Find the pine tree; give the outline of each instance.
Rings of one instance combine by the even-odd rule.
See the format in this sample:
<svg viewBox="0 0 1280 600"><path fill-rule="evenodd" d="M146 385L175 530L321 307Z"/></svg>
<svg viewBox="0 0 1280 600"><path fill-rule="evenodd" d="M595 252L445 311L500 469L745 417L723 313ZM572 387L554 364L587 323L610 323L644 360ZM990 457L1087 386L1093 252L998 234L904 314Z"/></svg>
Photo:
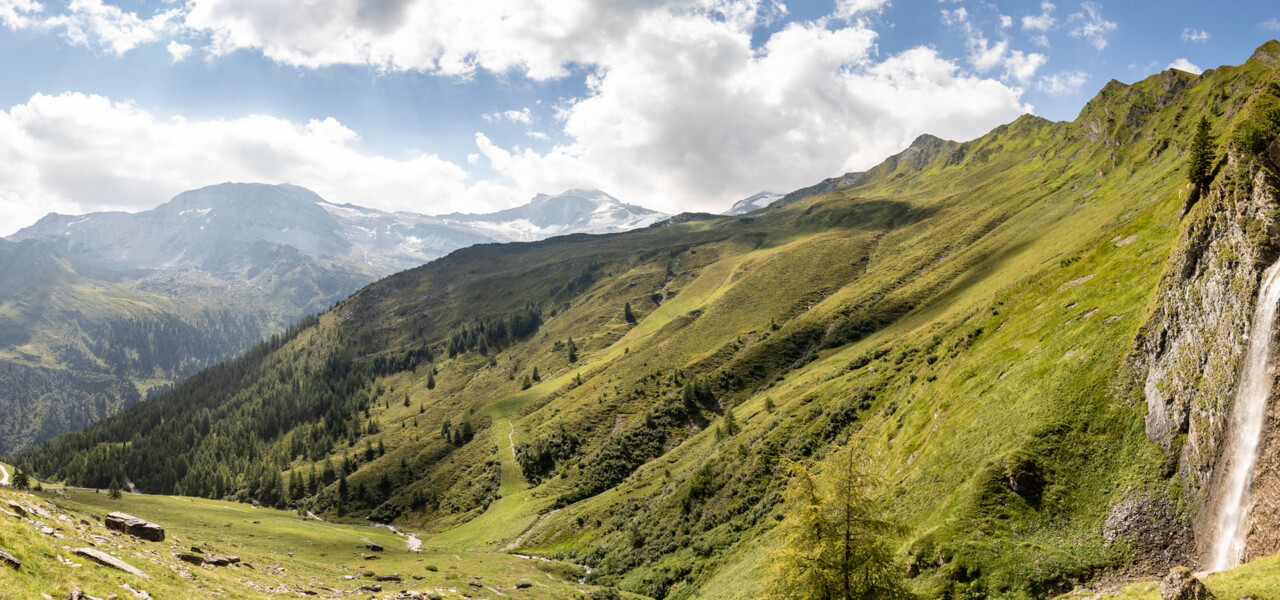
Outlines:
<svg viewBox="0 0 1280 600"><path fill-rule="evenodd" d="M408 407L410 406L410 402L408 394L405 394L404 397L403 401L403 405L404 407Z"/></svg>
<svg viewBox="0 0 1280 600"><path fill-rule="evenodd" d="M1197 125L1189 153L1188 176L1188 181L1198 186L1206 184L1210 177L1215 156L1214 137L1211 133L1210 122L1203 115Z"/></svg>
<svg viewBox="0 0 1280 600"><path fill-rule="evenodd" d="M121 487L117 479L113 478L108 488L108 498L114 500L119 500L122 496Z"/></svg>
<svg viewBox="0 0 1280 600"><path fill-rule="evenodd" d="M576 362L578 357L577 352L578 348L570 336L567 341L567 356L570 363Z"/></svg>
<svg viewBox="0 0 1280 600"><path fill-rule="evenodd" d="M766 412L773 412L775 408L775 404L772 397L765 397L764 408Z"/></svg>
<svg viewBox="0 0 1280 600"><path fill-rule="evenodd" d="M16 469L12 479L12 483L15 488L21 490L27 490L30 484L28 475L24 469L20 467Z"/></svg>
<svg viewBox="0 0 1280 600"><path fill-rule="evenodd" d="M434 366L428 373L426 385L429 390L433 390L435 388L436 384L434 372L435 371Z"/></svg>
<svg viewBox="0 0 1280 600"><path fill-rule="evenodd" d="M628 300L624 305L624 318L626 322L631 323L636 323L636 318L632 311L632 308Z"/></svg>
<svg viewBox="0 0 1280 600"><path fill-rule="evenodd" d="M532 372L532 377L533 381L540 381L541 379L538 367L534 365Z"/></svg>
<svg viewBox="0 0 1280 600"><path fill-rule="evenodd" d="M526 373L523 378L521 384L521 390L525 390L529 389L532 385L532 381L530 375Z"/></svg>
<svg viewBox="0 0 1280 600"><path fill-rule="evenodd" d="M876 479L855 460L852 443L845 448L838 448L832 454L834 460L820 473L815 474L799 462L787 462L790 479L786 494L790 512L779 526L784 541L768 560L773 569L767 586L775 598L817 600L846 599L906 599L911 597L903 586L901 576L895 566L892 549L886 538L900 532L901 528L881 518L882 509L873 496Z"/></svg>

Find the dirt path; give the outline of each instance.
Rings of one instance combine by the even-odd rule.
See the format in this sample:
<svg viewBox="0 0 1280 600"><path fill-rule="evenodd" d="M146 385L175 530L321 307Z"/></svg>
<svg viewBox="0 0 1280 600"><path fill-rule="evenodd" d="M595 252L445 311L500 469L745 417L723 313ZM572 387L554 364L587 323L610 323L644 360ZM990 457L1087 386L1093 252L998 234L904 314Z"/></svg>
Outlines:
<svg viewBox="0 0 1280 600"><path fill-rule="evenodd" d="M0 477L0 485L8 486L10 483L10 476L8 470L2 465L0 465L0 474L3 474Z"/></svg>
<svg viewBox="0 0 1280 600"><path fill-rule="evenodd" d="M512 460L515 461L516 459L516 451L513 437L515 430L514 425L508 418L507 420L509 427L510 425L509 440L512 456Z"/></svg>
<svg viewBox="0 0 1280 600"><path fill-rule="evenodd" d="M531 526L524 531L514 540L506 546L501 549L502 552L507 552L515 549L519 547L527 536L535 529L543 524L546 520L560 511L560 509L555 509L543 516Z"/></svg>

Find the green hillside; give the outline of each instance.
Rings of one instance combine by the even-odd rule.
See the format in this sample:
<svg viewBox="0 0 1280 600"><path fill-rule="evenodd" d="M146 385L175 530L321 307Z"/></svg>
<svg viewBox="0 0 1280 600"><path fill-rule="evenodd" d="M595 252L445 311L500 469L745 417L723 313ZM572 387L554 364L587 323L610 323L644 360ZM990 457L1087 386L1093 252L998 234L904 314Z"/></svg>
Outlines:
<svg viewBox="0 0 1280 600"><path fill-rule="evenodd" d="M1192 521L1199 507L1190 448L1207 449L1180 429L1177 448L1147 438L1143 341L1178 307L1161 292L1197 279L1208 267L1186 259L1191 249L1241 279L1231 293L1249 307L1261 267L1275 259L1280 119L1280 44L1270 42L1245 64L1195 75L1169 70L1130 86L1113 81L1070 123L1025 116L974 141L957 144L928 136L842 187L740 217L685 215L645 230L606 236L569 236L536 243L475 246L379 282L236 360L202 372L170 392L72 435L61 436L15 458L44 478L99 488L126 479L148 493L200 496L306 509L340 521L371 519L425 531L428 546L453 551L519 551L591 566L588 581L655 598L752 598L764 596L770 549L777 547L788 461L831 470L835 453L848 448L883 484L872 491L903 531L890 541L909 588L925 598L1048 597L1105 573L1152 573L1194 558ZM1187 185L1187 147L1202 115L1219 138L1211 182ZM1215 234L1228 219L1242 234Z"/></svg>
<svg viewBox="0 0 1280 600"><path fill-rule="evenodd" d="M0 388L0 408L7 416L0 424L0 454L9 454L56 435L82 428L137 402L150 391L174 383L195 372L233 356L260 340L271 323L264 310L248 311L216 302L206 305L138 291L129 284L129 276L89 262L68 257L43 242L0 242Z"/></svg>

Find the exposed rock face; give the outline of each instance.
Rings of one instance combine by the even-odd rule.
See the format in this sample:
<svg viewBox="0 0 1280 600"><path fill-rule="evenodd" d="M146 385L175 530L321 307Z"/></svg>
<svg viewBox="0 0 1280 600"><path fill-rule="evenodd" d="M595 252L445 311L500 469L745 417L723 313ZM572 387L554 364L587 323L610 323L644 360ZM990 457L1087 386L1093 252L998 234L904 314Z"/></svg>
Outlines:
<svg viewBox="0 0 1280 600"><path fill-rule="evenodd" d="M1200 200L1188 213L1184 232L1172 252L1157 294L1155 310L1139 333L1126 365L1133 375L1133 384L1141 389L1147 405L1146 435L1168 453L1167 469L1177 471L1195 522L1196 544L1203 548L1212 534L1204 515L1213 514L1211 485L1223 448L1262 271L1276 258L1273 240L1280 236L1280 200L1276 192L1277 182L1259 163L1229 154L1225 166Z"/></svg>
<svg viewBox="0 0 1280 600"><path fill-rule="evenodd" d="M1179 520L1176 510L1163 493L1157 490L1147 491L1134 490L1111 509L1104 524L1103 535L1107 546L1122 540L1130 542L1134 546L1135 562L1131 566L1134 575L1158 575L1174 564L1195 564L1195 558L1192 552L1192 532L1189 524Z"/></svg>
<svg viewBox="0 0 1280 600"><path fill-rule="evenodd" d="M124 513L114 512L108 514L103 522L108 529L119 531L148 541L159 542L165 540L165 533L162 526Z"/></svg>
<svg viewBox="0 0 1280 600"><path fill-rule="evenodd" d="M148 579L150 578L147 574L119 559L100 551L89 548L78 548L72 550L72 553L89 559L101 565L113 568Z"/></svg>
<svg viewBox="0 0 1280 600"><path fill-rule="evenodd" d="M1187 567L1175 567L1160 581L1159 592L1162 600L1208 600L1216 597L1204 586L1203 583L1193 576Z"/></svg>

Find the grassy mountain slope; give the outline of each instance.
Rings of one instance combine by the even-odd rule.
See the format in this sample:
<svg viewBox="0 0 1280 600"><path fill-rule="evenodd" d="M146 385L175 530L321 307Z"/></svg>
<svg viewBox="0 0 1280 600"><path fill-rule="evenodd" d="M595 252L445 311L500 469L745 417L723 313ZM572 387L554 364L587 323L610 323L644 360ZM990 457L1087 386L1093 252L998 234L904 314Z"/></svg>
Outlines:
<svg viewBox="0 0 1280 600"><path fill-rule="evenodd" d="M1185 557L1185 537L1153 564L1143 555L1144 535L1109 524L1135 496L1169 508L1158 528L1185 528L1180 482L1166 469L1167 456L1145 436L1143 398L1121 371L1135 336L1151 315L1158 282L1186 229L1185 147L1204 107L1225 141L1257 112L1249 107L1280 101L1273 63L1254 59L1197 76L1170 70L1128 87L1112 81L1073 123L1053 123L1027 115L963 145L927 137L843 187L741 217L688 216L638 232L469 248L380 282L236 361L205 371L169 394L17 457L42 475L100 487L113 477L126 477L145 490L298 505L338 518L371 518L431 530L427 543L441 548L496 551L518 548L591 565L592 580L653 597L759 597L773 525L780 516L784 458L821 466L832 449L851 446L886 482L880 493L907 531L898 550L913 589L929 597L1045 597L1108 569L1140 568ZM637 322L623 318L629 302Z"/></svg>
<svg viewBox="0 0 1280 600"><path fill-rule="evenodd" d="M246 314L213 303L208 306L140 292L125 285L126 276L99 265L69 257L38 241L11 243L0 239L0 384L6 391L0 398L6 417L0 424L0 454L8 454L63 432L82 428L138 401L151 388L166 385L234 355L260 338L263 324Z"/></svg>

